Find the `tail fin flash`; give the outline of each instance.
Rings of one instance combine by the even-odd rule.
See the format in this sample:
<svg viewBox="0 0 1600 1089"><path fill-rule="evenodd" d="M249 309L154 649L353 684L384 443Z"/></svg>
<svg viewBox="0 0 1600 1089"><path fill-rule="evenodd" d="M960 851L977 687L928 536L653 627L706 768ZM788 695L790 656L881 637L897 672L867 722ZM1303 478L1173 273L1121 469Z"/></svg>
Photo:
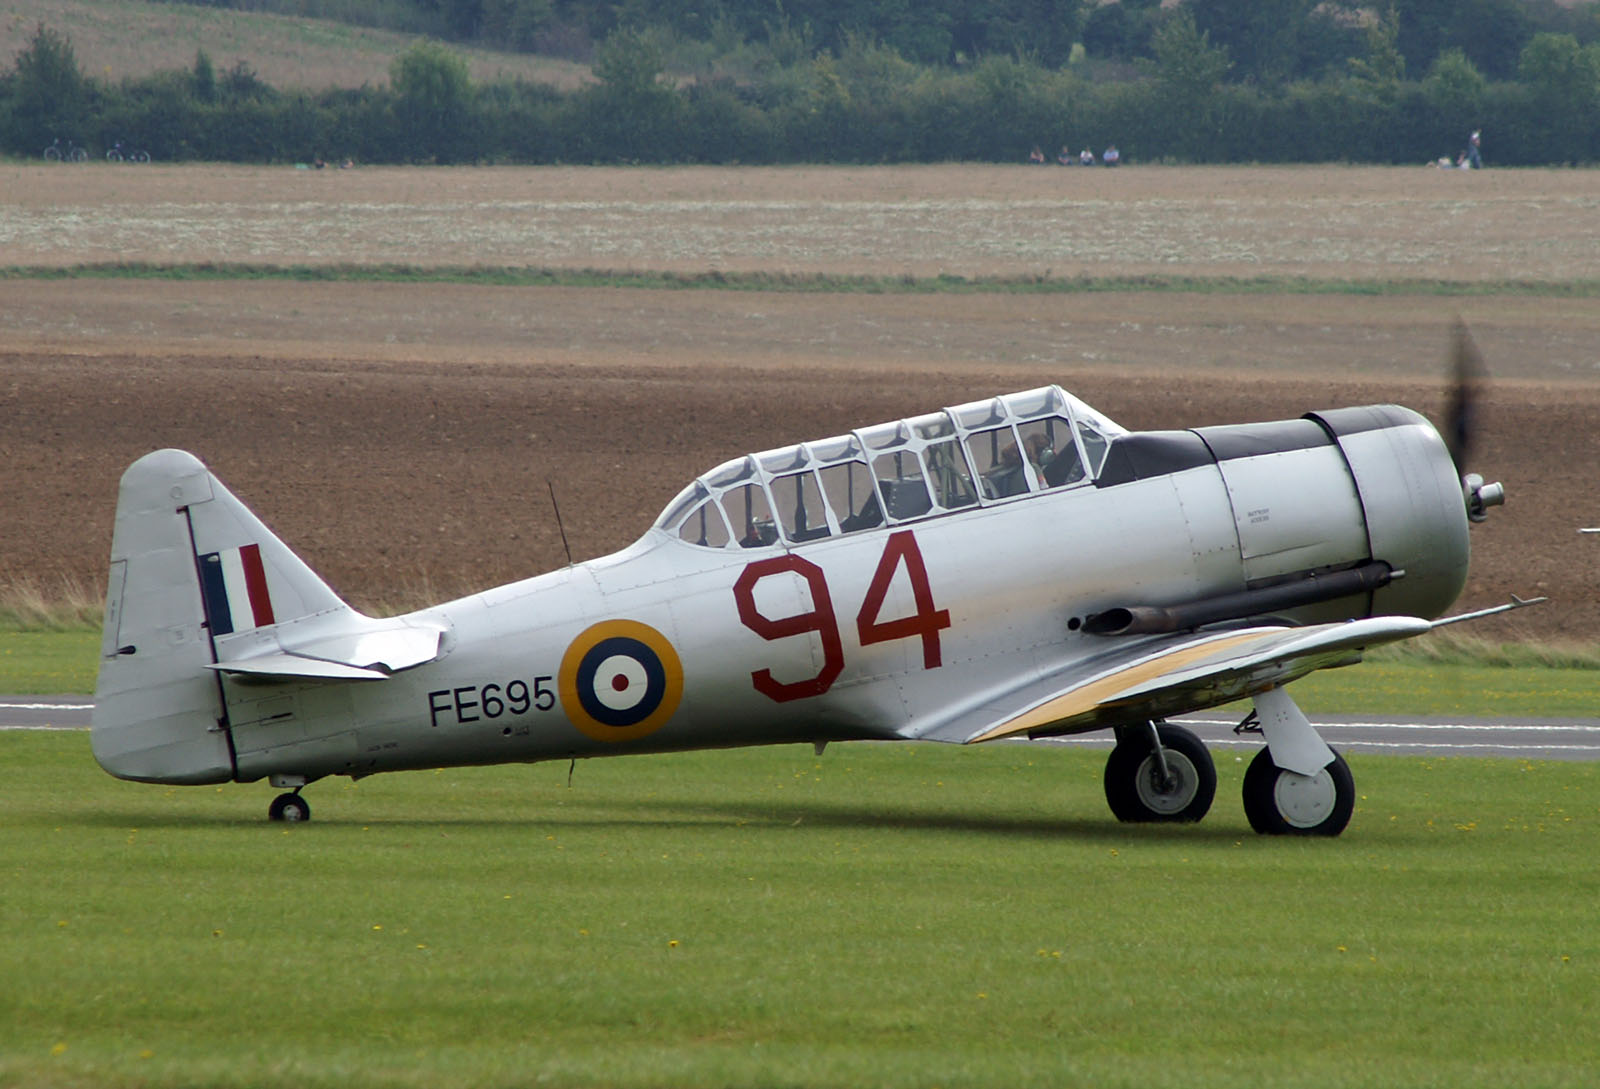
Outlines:
<svg viewBox="0 0 1600 1089"><path fill-rule="evenodd" d="M204 784L232 779L237 771L229 721L229 686L222 674L246 674L262 679L376 680L438 657L443 627L413 618L376 620L355 612L190 453L163 449L139 459L123 475L119 493L92 738L96 758L107 771L126 779Z"/></svg>

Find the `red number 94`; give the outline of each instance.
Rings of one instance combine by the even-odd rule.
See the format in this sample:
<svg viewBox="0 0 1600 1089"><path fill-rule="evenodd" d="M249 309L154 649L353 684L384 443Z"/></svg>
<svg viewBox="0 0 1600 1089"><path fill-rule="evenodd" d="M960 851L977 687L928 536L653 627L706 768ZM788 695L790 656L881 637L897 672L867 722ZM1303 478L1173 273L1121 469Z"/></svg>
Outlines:
<svg viewBox="0 0 1600 1089"><path fill-rule="evenodd" d="M768 641L816 632L822 647L822 664L816 675L803 681L779 682L768 668L751 673L754 688L778 703L825 694L844 669L844 654L837 621L824 573L819 566L793 553L753 562L742 571L733 588L739 616L746 627ZM913 637L922 639L924 668L933 670L942 664L939 631L951 626L949 610L936 609L925 565L912 530L902 530L889 536L857 618L857 631L861 646ZM791 573L806 582L813 608L808 611L776 619L761 612L754 599L754 588L762 579ZM896 570L904 567L916 609L912 615L884 621L879 618Z"/></svg>

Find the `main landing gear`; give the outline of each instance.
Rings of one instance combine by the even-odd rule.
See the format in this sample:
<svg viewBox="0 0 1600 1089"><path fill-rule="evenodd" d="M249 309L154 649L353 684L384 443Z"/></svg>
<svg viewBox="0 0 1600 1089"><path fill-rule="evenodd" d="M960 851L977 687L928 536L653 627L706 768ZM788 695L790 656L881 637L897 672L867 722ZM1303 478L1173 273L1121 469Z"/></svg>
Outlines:
<svg viewBox="0 0 1600 1089"><path fill-rule="evenodd" d="M1242 790L1245 814L1256 833L1276 835L1337 836L1347 827L1353 813L1355 794L1353 778L1344 758L1325 744L1289 698L1278 689L1256 697L1256 710L1237 732L1261 731L1268 743L1247 767ZM1116 728L1117 741L1104 767L1104 788L1109 807L1121 822L1197 822L1206 815L1214 798L1217 777L1213 761L1200 738L1187 729L1160 721Z"/></svg>
<svg viewBox="0 0 1600 1089"><path fill-rule="evenodd" d="M1117 743L1106 762L1103 785L1112 813L1123 822L1197 822L1207 814L1216 793L1216 772L1212 758L1201 740L1190 730L1169 724L1149 722L1140 727L1117 728Z"/></svg>
<svg viewBox="0 0 1600 1089"><path fill-rule="evenodd" d="M1261 749L1248 767L1243 784L1244 810L1252 828L1260 834L1336 836L1344 830L1352 816L1355 796L1353 777L1343 757L1336 752L1332 762L1312 776L1277 767L1269 749Z"/></svg>

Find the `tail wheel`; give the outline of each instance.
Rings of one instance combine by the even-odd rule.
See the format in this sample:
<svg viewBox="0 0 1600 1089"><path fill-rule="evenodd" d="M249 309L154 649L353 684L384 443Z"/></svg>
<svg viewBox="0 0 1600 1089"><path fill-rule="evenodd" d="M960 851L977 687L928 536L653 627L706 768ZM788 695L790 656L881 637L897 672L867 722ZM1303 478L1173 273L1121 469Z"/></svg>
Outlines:
<svg viewBox="0 0 1600 1089"><path fill-rule="evenodd" d="M1200 738L1187 729L1162 723L1156 728L1163 753L1158 755L1146 732L1130 731L1120 738L1105 764L1104 783L1106 797L1113 814L1122 822L1199 822L1210 809L1216 790L1216 771L1211 757ZM1167 768L1163 774L1162 756Z"/></svg>
<svg viewBox="0 0 1600 1089"><path fill-rule="evenodd" d="M293 823L309 821L311 814L309 803L297 793L284 793L275 798L269 808L269 820Z"/></svg>
<svg viewBox="0 0 1600 1089"><path fill-rule="evenodd" d="M1311 777L1279 768L1272 760L1269 749L1262 749L1251 762L1243 781L1243 802L1246 815L1253 829L1260 834L1337 836L1346 828L1353 813L1355 797L1353 777L1343 757L1335 752L1333 762Z"/></svg>

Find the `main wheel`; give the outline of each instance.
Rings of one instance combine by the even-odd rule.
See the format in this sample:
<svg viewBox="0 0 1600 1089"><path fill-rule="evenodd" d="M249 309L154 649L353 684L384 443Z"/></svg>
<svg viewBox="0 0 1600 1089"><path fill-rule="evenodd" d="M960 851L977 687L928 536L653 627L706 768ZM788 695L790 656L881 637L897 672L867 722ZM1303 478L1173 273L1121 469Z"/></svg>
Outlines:
<svg viewBox="0 0 1600 1089"><path fill-rule="evenodd" d="M1146 739L1122 739L1113 749L1105 765L1104 786L1107 800L1113 814L1122 822L1197 822L1207 814L1215 796L1216 771L1210 754L1198 736L1183 728L1164 723L1157 727L1170 778L1164 779L1154 748Z"/></svg>
<svg viewBox="0 0 1600 1089"><path fill-rule="evenodd" d="M284 793L275 798L269 808L269 820L296 823L308 821L311 815L309 803L297 793Z"/></svg>
<svg viewBox="0 0 1600 1089"><path fill-rule="evenodd" d="M1346 828L1353 813L1355 793L1352 775L1345 760L1335 751L1333 762L1311 777L1279 768L1272 760L1269 749L1262 749L1251 762L1243 781L1243 802L1246 815L1253 829L1259 834L1337 836Z"/></svg>

